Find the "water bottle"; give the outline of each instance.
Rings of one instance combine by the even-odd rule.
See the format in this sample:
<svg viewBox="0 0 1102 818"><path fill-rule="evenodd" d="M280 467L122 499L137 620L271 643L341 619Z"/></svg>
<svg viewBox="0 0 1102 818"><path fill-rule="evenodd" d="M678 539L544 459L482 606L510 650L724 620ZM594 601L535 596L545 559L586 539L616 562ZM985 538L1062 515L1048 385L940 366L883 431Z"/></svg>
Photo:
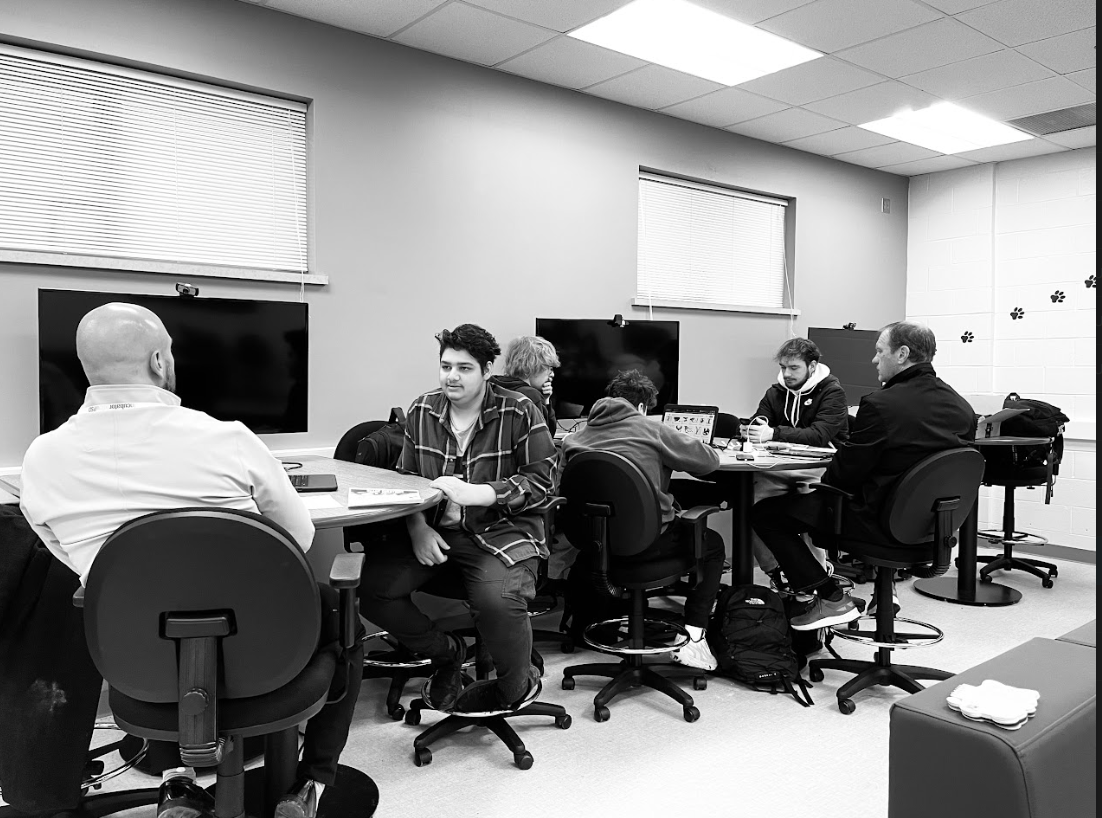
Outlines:
<svg viewBox="0 0 1102 818"><path fill-rule="evenodd" d="M165 770L162 774L162 782L159 791L157 818L201 818L214 815L214 797L197 784L194 768L182 766Z"/></svg>

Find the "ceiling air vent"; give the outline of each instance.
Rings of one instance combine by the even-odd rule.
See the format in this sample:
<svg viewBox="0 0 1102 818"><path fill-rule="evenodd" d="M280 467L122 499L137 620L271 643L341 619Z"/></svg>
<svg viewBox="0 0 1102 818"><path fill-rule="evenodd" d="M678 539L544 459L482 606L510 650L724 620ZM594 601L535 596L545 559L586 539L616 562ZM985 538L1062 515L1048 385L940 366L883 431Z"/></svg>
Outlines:
<svg viewBox="0 0 1102 818"><path fill-rule="evenodd" d="M1083 105L1067 108L1010 120L1007 124L1036 136L1043 136L1096 125L1096 103L1090 103Z"/></svg>

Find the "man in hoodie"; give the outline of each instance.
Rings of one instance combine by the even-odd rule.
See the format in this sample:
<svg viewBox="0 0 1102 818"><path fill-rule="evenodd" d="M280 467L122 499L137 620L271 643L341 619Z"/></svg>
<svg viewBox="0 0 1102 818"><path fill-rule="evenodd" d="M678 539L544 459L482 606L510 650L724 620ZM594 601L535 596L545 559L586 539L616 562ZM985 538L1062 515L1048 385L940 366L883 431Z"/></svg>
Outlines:
<svg viewBox="0 0 1102 818"><path fill-rule="evenodd" d="M742 427L743 437L756 444L774 441L823 447L846 438L848 433L848 412L845 391L838 380L821 360L818 346L806 338L796 337L783 343L773 358L779 366L778 381L769 387L749 424ZM754 480L754 501L788 493L822 477L823 468L758 473ZM776 558L755 533L752 540L752 550L759 567L770 577L779 589L784 581ZM825 551L809 545L821 565L827 567Z"/></svg>
<svg viewBox="0 0 1102 818"><path fill-rule="evenodd" d="M553 370L561 364L553 343L539 336L519 336L510 342L506 350L503 365L504 374L491 376L490 383L526 396L542 410L549 431L553 436L557 428L557 420L551 404Z"/></svg>
<svg viewBox="0 0 1102 818"><path fill-rule="evenodd" d="M650 560L661 555L692 549L692 528L677 517L678 506L668 489L672 471L679 470L694 475L708 474L719 467L719 456L713 448L665 425L648 420L645 414L657 404L657 387L636 369L619 373L608 385L605 397L593 404L585 427L564 439L562 450L565 465L576 454L586 451L612 451L629 459L640 468L654 486L659 498L662 532L657 541L633 559ZM720 582L725 549L722 537L709 529L706 533L701 580L686 595L684 621L691 641L673 654L673 659L681 664L712 671L717 665L704 636Z"/></svg>

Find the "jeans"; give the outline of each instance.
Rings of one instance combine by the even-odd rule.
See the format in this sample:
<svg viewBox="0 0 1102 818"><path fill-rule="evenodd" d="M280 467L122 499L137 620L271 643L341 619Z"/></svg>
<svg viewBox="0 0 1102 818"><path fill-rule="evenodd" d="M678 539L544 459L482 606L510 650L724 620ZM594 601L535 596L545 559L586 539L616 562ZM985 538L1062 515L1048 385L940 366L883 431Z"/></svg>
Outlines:
<svg viewBox="0 0 1102 818"><path fill-rule="evenodd" d="M330 688L330 697L335 699L343 690L343 699L326 705L320 711L307 721L301 760L297 770L298 777L311 779L327 786L334 785L340 755L347 741L349 729L359 695L363 663L363 627L361 623L353 648L347 652L345 662L338 661L336 673ZM318 649L339 652L340 625L339 604L339 592L327 584L319 583L321 610L321 625Z"/></svg>
<svg viewBox="0 0 1102 818"><path fill-rule="evenodd" d="M800 485L820 480L826 469L823 468L775 471L763 471L753 475L753 496L755 504L764 499L796 492L806 493L807 490ZM763 572L770 573L779 567L777 559L755 531L751 536L751 549L756 562ZM808 543L808 547L824 569L826 565L826 554L824 550Z"/></svg>
<svg viewBox="0 0 1102 818"><path fill-rule="evenodd" d="M529 602L534 598L539 558L533 557L511 566L480 547L474 539L461 530L440 529L439 533L449 545L446 563L425 567L416 560L408 537L395 537L385 542L365 543L365 561L361 589L361 609L365 617L391 634L411 652L439 661L452 659L450 644L444 634L411 600L411 594L430 581L449 574L461 580L479 633L494 663L499 691L507 702L517 700L527 693L530 679L532 633L527 611Z"/></svg>
<svg viewBox="0 0 1102 818"><path fill-rule="evenodd" d="M820 541L833 539L834 523L833 516L834 498L815 492L804 494L788 494L762 500L753 507L751 518L754 530L779 563L793 591L804 593L827 583L828 575L801 535L807 532ZM882 541L886 538L875 523L846 509L842 520L841 537Z"/></svg>

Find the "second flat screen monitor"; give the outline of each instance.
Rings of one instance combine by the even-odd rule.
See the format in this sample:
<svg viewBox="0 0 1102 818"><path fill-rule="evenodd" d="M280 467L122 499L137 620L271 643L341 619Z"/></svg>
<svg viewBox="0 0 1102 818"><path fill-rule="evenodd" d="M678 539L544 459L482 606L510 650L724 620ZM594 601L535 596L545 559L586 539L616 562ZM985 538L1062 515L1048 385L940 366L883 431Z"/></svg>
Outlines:
<svg viewBox="0 0 1102 818"><path fill-rule="evenodd" d="M667 403L677 403L679 352L679 321L629 321L622 327L602 319L566 319L536 318L536 334L550 341L556 348L562 365L555 371L553 401L557 416L561 419L585 417L594 403L604 395L607 384L618 373L636 368L653 381L659 392L655 412L659 414Z"/></svg>

